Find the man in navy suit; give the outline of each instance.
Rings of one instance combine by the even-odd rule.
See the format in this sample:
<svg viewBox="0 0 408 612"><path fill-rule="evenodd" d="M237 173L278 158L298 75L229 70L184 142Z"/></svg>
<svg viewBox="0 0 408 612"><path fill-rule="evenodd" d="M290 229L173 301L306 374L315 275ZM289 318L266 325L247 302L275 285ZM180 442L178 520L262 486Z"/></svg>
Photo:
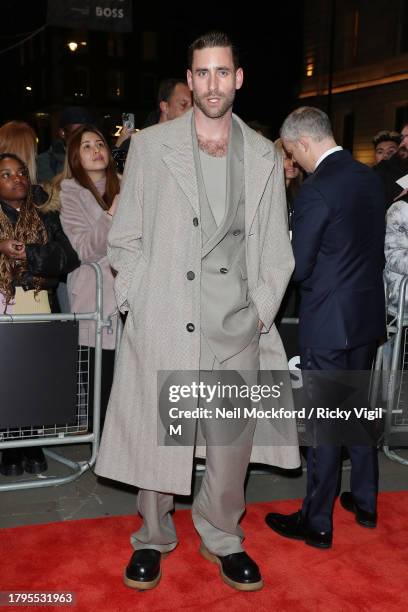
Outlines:
<svg viewBox="0 0 408 612"><path fill-rule="evenodd" d="M293 245L295 260L294 280L300 284L301 298L299 321L300 362L302 370L370 370L379 340L385 335L385 310L382 274L383 264L385 199L381 182L371 169L353 159L350 153L335 144L328 115L316 108L302 107L291 113L282 126L281 135L285 149L310 176L304 182L294 206ZM318 445L308 448L307 474L308 478L307 493L300 511L289 516L273 513L267 514L266 523L281 536L304 540L307 544L329 549L332 544L332 517L341 470L341 443ZM355 514L357 523L366 527L375 527L377 519L376 505L378 486L378 460L375 446L351 446L347 448L351 461L351 492L344 492L340 499L342 506Z"/></svg>

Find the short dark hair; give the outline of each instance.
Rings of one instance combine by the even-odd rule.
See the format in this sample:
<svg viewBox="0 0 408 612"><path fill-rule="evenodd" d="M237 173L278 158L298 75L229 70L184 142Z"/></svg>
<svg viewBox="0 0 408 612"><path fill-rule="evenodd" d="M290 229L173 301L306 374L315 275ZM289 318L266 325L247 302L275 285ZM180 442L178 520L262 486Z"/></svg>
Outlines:
<svg viewBox="0 0 408 612"><path fill-rule="evenodd" d="M73 106L69 106L62 109L60 114L59 127L64 128L69 125L74 124L94 124L95 120L91 112L87 108L78 106L78 107Z"/></svg>
<svg viewBox="0 0 408 612"><path fill-rule="evenodd" d="M195 50L201 50L206 48L223 47L229 47L232 53L234 68L238 69L240 65L239 60L239 53L237 48L233 43L230 37L226 33L219 31L211 31L196 39L188 48L188 69L192 69L193 56Z"/></svg>
<svg viewBox="0 0 408 612"><path fill-rule="evenodd" d="M380 144L384 142L393 142L399 145L401 141L401 134L395 131L382 130L374 136L373 141L374 149Z"/></svg>
<svg viewBox="0 0 408 612"><path fill-rule="evenodd" d="M173 93L176 86L179 84L187 85L185 79L179 78L168 78L161 81L159 87L157 99L157 103L158 107L162 101L168 102L169 99Z"/></svg>
<svg viewBox="0 0 408 612"><path fill-rule="evenodd" d="M29 174L28 170L27 165L19 156L14 153L5 152L1 152L3 153L0 153L0 161L2 161L5 159L12 159L16 161L21 164L24 168L27 174L28 179L29 178Z"/></svg>

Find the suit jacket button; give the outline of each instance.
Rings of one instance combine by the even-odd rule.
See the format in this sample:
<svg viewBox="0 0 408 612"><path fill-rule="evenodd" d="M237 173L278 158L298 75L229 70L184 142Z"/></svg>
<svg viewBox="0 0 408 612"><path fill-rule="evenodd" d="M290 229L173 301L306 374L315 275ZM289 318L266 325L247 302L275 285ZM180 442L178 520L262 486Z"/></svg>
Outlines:
<svg viewBox="0 0 408 612"><path fill-rule="evenodd" d="M220 270L220 273L225 274L228 272L228 269L224 267L223 266Z"/></svg>
<svg viewBox="0 0 408 612"><path fill-rule="evenodd" d="M186 326L187 331L189 332L193 332L195 329L195 327L193 323L188 323Z"/></svg>
<svg viewBox="0 0 408 612"><path fill-rule="evenodd" d="M194 217L193 220L193 224L196 228L199 224L199 221L197 217Z"/></svg>
<svg viewBox="0 0 408 612"><path fill-rule="evenodd" d="M236 236L240 235L241 231L239 230L234 230L233 233L234 236Z"/></svg>
<svg viewBox="0 0 408 612"><path fill-rule="evenodd" d="M195 273L192 271L188 271L186 275L188 280L194 280L195 276Z"/></svg>

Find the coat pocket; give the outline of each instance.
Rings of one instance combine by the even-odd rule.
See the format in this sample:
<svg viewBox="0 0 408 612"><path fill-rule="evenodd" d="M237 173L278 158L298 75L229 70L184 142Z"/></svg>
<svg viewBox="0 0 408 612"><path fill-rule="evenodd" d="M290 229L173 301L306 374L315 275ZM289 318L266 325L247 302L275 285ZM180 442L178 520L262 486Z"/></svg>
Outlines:
<svg viewBox="0 0 408 612"><path fill-rule="evenodd" d="M139 307L144 298L142 294L141 289L143 281L148 265L147 260L141 255L136 264L135 268L129 287L127 298L127 300L130 310L134 313Z"/></svg>

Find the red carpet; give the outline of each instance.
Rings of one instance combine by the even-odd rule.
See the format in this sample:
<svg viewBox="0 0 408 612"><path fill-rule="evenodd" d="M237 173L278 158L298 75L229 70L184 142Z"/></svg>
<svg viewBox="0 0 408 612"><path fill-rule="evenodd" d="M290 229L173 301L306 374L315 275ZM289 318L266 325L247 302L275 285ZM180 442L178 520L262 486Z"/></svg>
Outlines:
<svg viewBox="0 0 408 612"><path fill-rule="evenodd" d="M407 609L408 587L408 491L397 493L382 493L379 499L379 526L374 530L360 528L352 516L336 505L334 547L328 551L317 550L301 542L284 539L273 533L264 523L264 515L269 511L294 512L300 505L295 501L273 502L249 506L242 524L246 534L245 549L259 562L266 587L256 593L239 593L224 584L218 577L218 568L203 559L198 553L199 542L188 511L179 511L174 516L180 540L179 546L163 563L163 578L155 590L143 593L126 588L122 582L122 571L131 554L129 535L140 524L138 519L131 516L82 520L6 529L0 531L1 557L0 590L76 591L77 606L60 609L91 612L193 610L205 608L210 612L269 610L302 612L354 612L358 611L399 612ZM49 607L29 609L56 609Z"/></svg>

